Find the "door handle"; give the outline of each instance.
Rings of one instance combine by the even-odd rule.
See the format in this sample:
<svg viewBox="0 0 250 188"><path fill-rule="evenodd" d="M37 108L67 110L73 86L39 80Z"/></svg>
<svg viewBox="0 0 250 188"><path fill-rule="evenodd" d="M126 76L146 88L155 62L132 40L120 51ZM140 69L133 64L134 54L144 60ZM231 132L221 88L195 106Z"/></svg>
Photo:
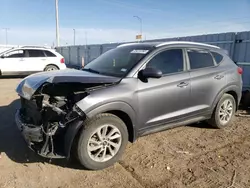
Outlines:
<svg viewBox="0 0 250 188"><path fill-rule="evenodd" d="M48 59L40 59L44 61Z"/></svg>
<svg viewBox="0 0 250 188"><path fill-rule="evenodd" d="M20 59L20 61L26 61L24 59Z"/></svg>
<svg viewBox="0 0 250 188"><path fill-rule="evenodd" d="M185 82L182 82L176 86L182 88L188 86L189 84Z"/></svg>
<svg viewBox="0 0 250 188"><path fill-rule="evenodd" d="M221 75L217 75L213 78L219 80L223 78L225 76Z"/></svg>

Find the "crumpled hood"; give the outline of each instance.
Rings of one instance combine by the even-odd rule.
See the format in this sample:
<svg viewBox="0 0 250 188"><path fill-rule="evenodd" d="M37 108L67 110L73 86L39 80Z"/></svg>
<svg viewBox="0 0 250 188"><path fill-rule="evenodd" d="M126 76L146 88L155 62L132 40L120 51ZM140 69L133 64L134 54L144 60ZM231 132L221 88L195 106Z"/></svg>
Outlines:
<svg viewBox="0 0 250 188"><path fill-rule="evenodd" d="M43 72L34 74L27 77L22 80L19 84L16 89L16 92L21 96L29 100L39 87L46 83L85 83L92 84L90 83L96 84L100 83L101 84L115 83L120 81L120 78L110 76L106 76L88 72L80 70L71 69L68 69L64 70L55 71L47 72Z"/></svg>

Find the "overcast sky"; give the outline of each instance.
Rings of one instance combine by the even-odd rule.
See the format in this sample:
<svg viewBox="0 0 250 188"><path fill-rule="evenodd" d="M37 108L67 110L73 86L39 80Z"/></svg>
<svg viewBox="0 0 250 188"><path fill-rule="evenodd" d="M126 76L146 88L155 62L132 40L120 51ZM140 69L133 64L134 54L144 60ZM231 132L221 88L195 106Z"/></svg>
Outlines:
<svg viewBox="0 0 250 188"><path fill-rule="evenodd" d="M142 18L143 26L143 38L150 39L205 34L221 32L240 31L250 30L250 0L210 0L208 1L198 0L110 0L59 0L59 9L60 41L61 45L69 45L73 43L73 27L76 31L76 44L93 43L120 42L135 40L135 35L139 33L140 29L139 20L133 17L135 15ZM52 45L55 41L55 0L1 0L0 13L0 24L1 28L8 28L8 43L16 45ZM0 33L0 44L5 44L5 30L2 29Z"/></svg>

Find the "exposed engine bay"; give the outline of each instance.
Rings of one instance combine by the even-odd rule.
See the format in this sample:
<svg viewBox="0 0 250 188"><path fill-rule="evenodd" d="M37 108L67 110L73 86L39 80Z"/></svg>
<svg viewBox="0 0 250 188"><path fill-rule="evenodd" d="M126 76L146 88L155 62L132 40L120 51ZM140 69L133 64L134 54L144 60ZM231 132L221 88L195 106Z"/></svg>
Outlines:
<svg viewBox="0 0 250 188"><path fill-rule="evenodd" d="M22 131L31 148L37 152L40 156L51 158L60 158L65 157L64 148L64 135L67 130L70 123L76 120L81 119L85 119L85 115L75 104L82 99L89 95L89 92L101 88L111 84L99 84L67 83L44 83L35 93L29 101L21 96L21 108L19 114L21 121L26 125L22 127Z"/></svg>

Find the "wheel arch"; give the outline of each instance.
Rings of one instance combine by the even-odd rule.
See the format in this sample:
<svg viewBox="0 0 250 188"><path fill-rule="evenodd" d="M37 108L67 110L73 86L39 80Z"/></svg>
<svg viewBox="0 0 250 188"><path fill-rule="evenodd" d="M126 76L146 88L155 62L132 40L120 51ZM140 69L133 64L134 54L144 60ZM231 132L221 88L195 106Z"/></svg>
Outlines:
<svg viewBox="0 0 250 188"><path fill-rule="evenodd" d="M59 71L60 69L56 64L50 63L51 64L47 64L44 68L43 71L45 71L47 67L51 65L52 66L54 66L58 68Z"/></svg>
<svg viewBox="0 0 250 188"><path fill-rule="evenodd" d="M136 140L137 136L137 130L135 125L137 124L136 121L136 114L133 108L127 103L122 101L117 101L119 102L115 102L107 103L96 108L92 110L88 113L86 114L88 118L91 118L101 113L109 113L115 115L121 119L125 124L127 127L129 136L129 140L130 142L134 142Z"/></svg>
<svg viewBox="0 0 250 188"><path fill-rule="evenodd" d="M236 112L238 109L238 103L239 105L238 97L237 93L233 90L230 90L224 93L229 94L233 96L235 100L236 104Z"/></svg>
<svg viewBox="0 0 250 188"><path fill-rule="evenodd" d="M216 97L216 98L213 103L212 109L214 110L217 104L221 98L224 94L229 94L233 96L235 100L236 104L236 111L238 110L238 106L240 101L241 95L242 94L236 91L239 89L238 86L234 85L231 86L227 87L223 89L222 90Z"/></svg>
<svg viewBox="0 0 250 188"><path fill-rule="evenodd" d="M118 117L124 122L126 126L128 131L129 139L130 142L134 142L135 138L135 136L133 124L131 119L128 114L120 110L110 110L112 111L103 112L105 113L109 113L114 115Z"/></svg>
<svg viewBox="0 0 250 188"><path fill-rule="evenodd" d="M136 115L134 110L133 110L131 106L124 102L111 102L113 103L108 103L100 106L96 108L85 114L85 119L88 118L88 119L94 117L99 114L104 113L109 113L115 115L121 119L125 124L128 130L129 140L130 142L134 142L136 140L137 136L137 130L135 125L136 123L136 118L135 120ZM68 128L65 135L64 142L64 150L67 157L68 159L70 156L72 147L77 137L83 126L84 122L84 120L80 120L73 122Z"/></svg>

